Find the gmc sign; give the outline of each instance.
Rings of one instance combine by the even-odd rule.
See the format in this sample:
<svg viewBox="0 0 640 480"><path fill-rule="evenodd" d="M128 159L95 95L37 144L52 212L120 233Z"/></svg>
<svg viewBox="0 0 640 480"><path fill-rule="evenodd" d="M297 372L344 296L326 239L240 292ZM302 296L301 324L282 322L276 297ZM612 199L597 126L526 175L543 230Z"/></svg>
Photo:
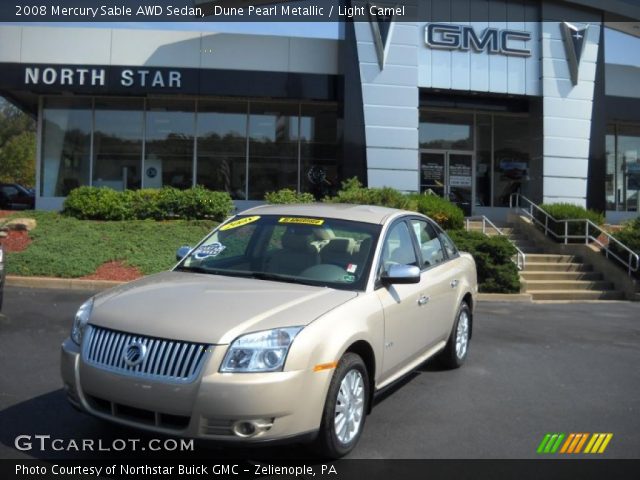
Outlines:
<svg viewBox="0 0 640 480"><path fill-rule="evenodd" d="M531 33L524 31L491 28L486 28L482 34L478 35L472 26L440 23L430 23L425 30L425 42L430 48L481 52L485 51L491 54L498 54L527 57L531 55L531 50L527 48L519 48L513 42L518 42L520 46L531 39Z"/></svg>

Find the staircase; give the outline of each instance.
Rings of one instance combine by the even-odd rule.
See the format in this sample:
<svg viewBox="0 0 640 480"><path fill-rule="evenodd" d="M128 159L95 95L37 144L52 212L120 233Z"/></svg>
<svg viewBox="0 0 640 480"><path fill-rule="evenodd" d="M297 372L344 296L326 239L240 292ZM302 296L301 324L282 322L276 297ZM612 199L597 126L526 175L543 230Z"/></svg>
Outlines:
<svg viewBox="0 0 640 480"><path fill-rule="evenodd" d="M534 243L531 239L515 228L506 224L497 224L501 232L511 240L526 256L525 268L519 272L523 293L529 293L533 300L581 301L592 300L622 300L626 297L623 292L614 290L613 283L606 281L601 273L594 271L593 266L585 263L581 257L561 254L546 253L544 246ZM469 230L482 232L482 222L469 222ZM495 235L499 234L495 229L485 227L485 235Z"/></svg>

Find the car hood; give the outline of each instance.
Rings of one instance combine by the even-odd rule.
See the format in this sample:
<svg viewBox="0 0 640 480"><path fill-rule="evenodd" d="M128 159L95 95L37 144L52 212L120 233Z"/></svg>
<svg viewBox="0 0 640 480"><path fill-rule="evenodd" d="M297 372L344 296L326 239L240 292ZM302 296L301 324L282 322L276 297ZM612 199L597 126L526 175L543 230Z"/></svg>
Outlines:
<svg viewBox="0 0 640 480"><path fill-rule="evenodd" d="M306 325L330 310L357 296L357 292L264 280L171 271L149 276L102 293L95 297L90 324L127 332L156 337L214 344L228 344L240 334L273 328Z"/></svg>

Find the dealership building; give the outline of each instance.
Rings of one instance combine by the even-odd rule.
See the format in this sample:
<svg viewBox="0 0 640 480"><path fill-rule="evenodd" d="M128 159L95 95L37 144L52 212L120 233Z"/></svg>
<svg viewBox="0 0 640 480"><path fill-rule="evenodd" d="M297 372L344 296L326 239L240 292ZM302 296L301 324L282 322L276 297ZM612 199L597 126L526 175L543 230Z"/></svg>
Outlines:
<svg viewBox="0 0 640 480"><path fill-rule="evenodd" d="M355 176L370 187L390 186L406 192L429 192L448 197L470 212L500 219L515 192L538 202L569 202L605 211L610 221L638 215L640 200L640 26L640 8L627 0L597 2L590 0L435 0L417 3L418 21L372 18L335 24L324 23L263 25L250 29L239 23L207 24L205 30L192 24L152 27L0 24L0 94L37 117L37 208L58 209L69 191L83 184L121 189L203 186L229 192L240 208L264 200L264 193L286 187L320 196L334 192L342 180Z"/></svg>

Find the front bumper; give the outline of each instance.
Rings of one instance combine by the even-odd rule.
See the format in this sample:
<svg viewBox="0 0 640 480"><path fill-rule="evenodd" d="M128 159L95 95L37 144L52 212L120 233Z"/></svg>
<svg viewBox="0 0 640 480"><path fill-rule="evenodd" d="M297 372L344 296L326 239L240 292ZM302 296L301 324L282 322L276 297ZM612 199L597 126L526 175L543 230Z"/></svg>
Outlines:
<svg viewBox="0 0 640 480"><path fill-rule="evenodd" d="M311 369L294 371L242 374L224 374L217 372L228 347L216 346L211 349L199 376L191 383L168 383L111 372L85 363L76 344L67 337L61 348L61 373L68 399L78 409L107 420L137 428L170 435L235 442L261 442L279 440L306 435L318 430L328 387L333 371L328 370L315 372ZM244 421L259 426L257 433L250 435L240 435L238 425Z"/></svg>

